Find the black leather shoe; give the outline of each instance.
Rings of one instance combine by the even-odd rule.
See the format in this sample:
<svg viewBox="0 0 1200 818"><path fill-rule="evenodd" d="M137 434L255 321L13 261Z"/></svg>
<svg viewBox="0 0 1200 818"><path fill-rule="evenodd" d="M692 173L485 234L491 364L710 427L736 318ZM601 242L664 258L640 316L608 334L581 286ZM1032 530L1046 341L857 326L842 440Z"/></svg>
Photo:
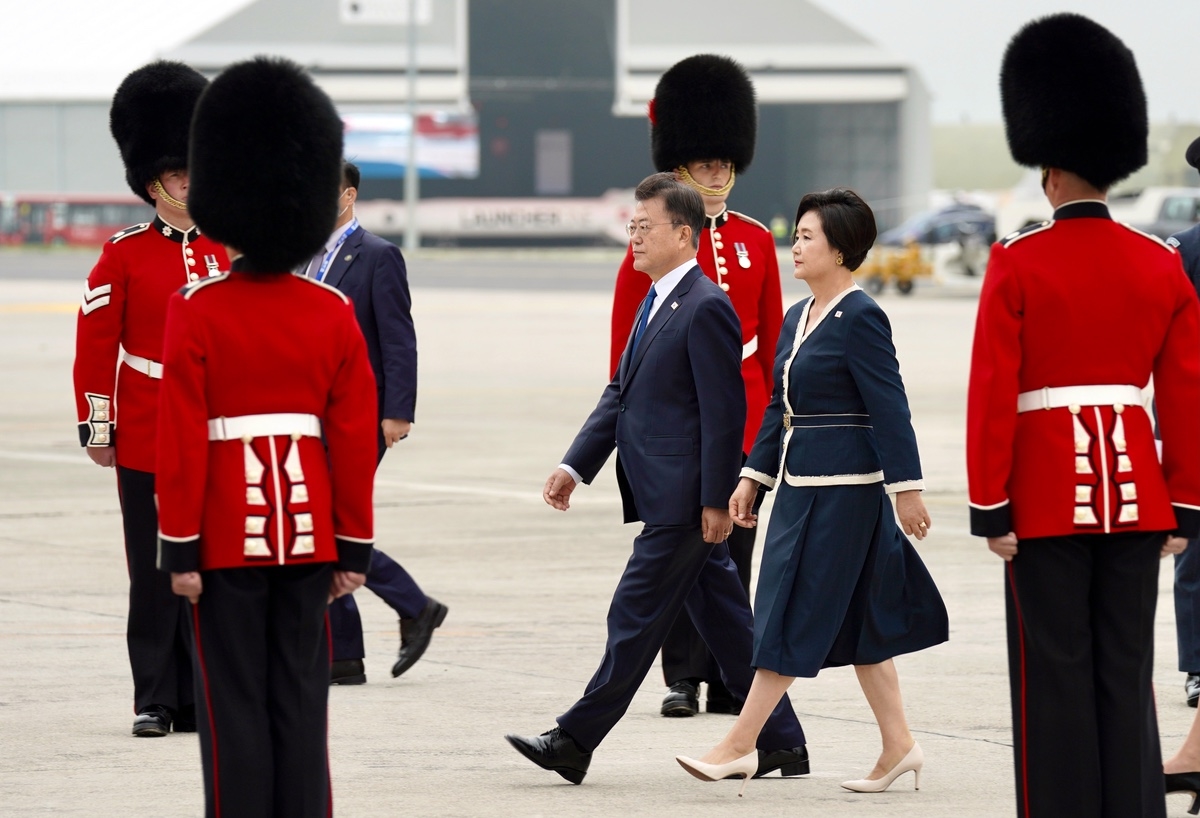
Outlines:
<svg viewBox="0 0 1200 818"><path fill-rule="evenodd" d="M735 716L740 715L743 703L736 700L721 700L707 699L705 706L705 712L713 714L730 714Z"/></svg>
<svg viewBox="0 0 1200 818"><path fill-rule="evenodd" d="M1190 707L1196 708L1200 699L1200 674L1189 672L1185 682L1185 690L1187 705Z"/></svg>
<svg viewBox="0 0 1200 818"><path fill-rule="evenodd" d="M664 697L660 711L662 716L669 717L688 717L697 715L699 711L698 700L698 684L685 679L670 685L668 694Z"/></svg>
<svg viewBox="0 0 1200 818"><path fill-rule="evenodd" d="M172 731L178 733L193 732L197 732L196 715L195 705L184 705L175 716L172 725Z"/></svg>
<svg viewBox="0 0 1200 818"><path fill-rule="evenodd" d="M810 767L809 758L806 746L800 746L795 748L769 751L758 749L759 762L758 771L753 777L760 778L778 769L782 776L793 776L806 775L810 773Z"/></svg>
<svg viewBox="0 0 1200 818"><path fill-rule="evenodd" d="M167 735L170 731L172 720L171 710L161 705L152 705L139 712L133 724L132 735L139 737L159 737Z"/></svg>
<svg viewBox="0 0 1200 818"><path fill-rule="evenodd" d="M1187 792L1193 794L1193 801L1188 813L1194 815L1200 814L1200 772L1186 772L1182 773L1164 774L1165 793L1169 794L1179 792Z"/></svg>
<svg viewBox="0 0 1200 818"><path fill-rule="evenodd" d="M429 596L424 610L415 618L400 620L401 643L397 662L393 665L392 676L397 677L413 666L422 656L428 647L435 629L443 623L449 608Z"/></svg>
<svg viewBox="0 0 1200 818"><path fill-rule="evenodd" d="M330 685L358 685L367 683L363 659L351 659L349 660L338 660L331 663Z"/></svg>
<svg viewBox="0 0 1200 818"><path fill-rule="evenodd" d="M509 734L505 736L506 740L520 753L538 766L555 772L573 784L581 784L589 767L593 752L583 750L568 732L559 726L538 736L529 738Z"/></svg>

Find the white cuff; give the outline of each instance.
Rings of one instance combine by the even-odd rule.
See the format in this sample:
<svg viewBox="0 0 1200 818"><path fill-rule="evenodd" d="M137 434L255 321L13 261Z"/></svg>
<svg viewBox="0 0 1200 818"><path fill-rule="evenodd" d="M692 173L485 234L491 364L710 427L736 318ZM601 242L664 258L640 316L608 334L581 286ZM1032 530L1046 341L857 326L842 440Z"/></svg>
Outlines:
<svg viewBox="0 0 1200 818"><path fill-rule="evenodd" d="M885 493L890 494L895 494L906 491L914 490L923 491L925 487L922 479L906 481L891 484L885 484Z"/></svg>
<svg viewBox="0 0 1200 818"><path fill-rule="evenodd" d="M568 473L577 484L583 484L583 481L579 473L569 465L565 463L560 463L559 467Z"/></svg>
<svg viewBox="0 0 1200 818"><path fill-rule="evenodd" d="M774 489L777 481L775 477L749 468L743 468L740 473L740 477L747 477L754 480L769 489Z"/></svg>

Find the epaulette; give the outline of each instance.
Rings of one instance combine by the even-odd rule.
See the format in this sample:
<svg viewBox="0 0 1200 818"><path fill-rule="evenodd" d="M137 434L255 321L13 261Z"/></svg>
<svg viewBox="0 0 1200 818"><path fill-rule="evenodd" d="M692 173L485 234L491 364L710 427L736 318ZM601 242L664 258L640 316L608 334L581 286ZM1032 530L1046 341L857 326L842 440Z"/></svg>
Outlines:
<svg viewBox="0 0 1200 818"><path fill-rule="evenodd" d="M1003 247L1007 248L1016 242L1022 239L1040 232L1050 229L1054 224L1054 220L1047 220L1039 222L1031 223L1003 237L1000 242Z"/></svg>
<svg viewBox="0 0 1200 818"><path fill-rule="evenodd" d="M770 232L770 230L767 226L755 219L737 211L728 210L727 213L737 217L741 220L759 227L765 231Z"/></svg>
<svg viewBox="0 0 1200 818"><path fill-rule="evenodd" d="M226 280L230 277L228 273L224 273L219 275L205 277L188 283L181 288L180 292L185 299L189 299L197 292L201 289L217 282Z"/></svg>
<svg viewBox="0 0 1200 818"><path fill-rule="evenodd" d="M116 243L123 239L136 234L144 232L150 227L150 222L144 222L127 227L113 235L108 241L110 243Z"/></svg>
<svg viewBox="0 0 1200 818"><path fill-rule="evenodd" d="M1152 234L1145 232L1134 227L1127 223L1119 222L1119 224L1134 233L1151 240L1164 248L1173 254L1177 252L1174 246L1173 246L1166 241Z"/></svg>
<svg viewBox="0 0 1200 818"><path fill-rule="evenodd" d="M298 279L320 287L337 295L344 303L349 304L350 300L343 292L332 286L308 277L296 275Z"/></svg>

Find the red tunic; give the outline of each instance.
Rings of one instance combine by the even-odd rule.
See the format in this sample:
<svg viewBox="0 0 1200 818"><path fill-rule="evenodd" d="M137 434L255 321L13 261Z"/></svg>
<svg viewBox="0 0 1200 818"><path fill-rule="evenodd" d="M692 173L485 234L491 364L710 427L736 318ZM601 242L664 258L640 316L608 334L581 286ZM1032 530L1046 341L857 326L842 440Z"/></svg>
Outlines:
<svg viewBox="0 0 1200 818"><path fill-rule="evenodd" d="M110 239L90 274L78 318L74 380L81 445L100 447L116 444L116 459L119 466L146 472L154 472L159 379L121 362L120 350L160 365L168 298L191 281L228 270L228 258L222 246L200 234L196 227L182 232L156 217L154 221L127 228ZM115 441L118 408L121 432Z"/></svg>
<svg viewBox="0 0 1200 818"><path fill-rule="evenodd" d="M372 494L376 460L376 391L365 343L349 300L334 288L290 274L236 273L198 283L171 298L167 319L156 481L160 531L159 567L170 572L335 561L348 570L366 571L372 547ZM210 441L209 420L279 413L316 416L323 437L280 434Z"/></svg>
<svg viewBox="0 0 1200 818"><path fill-rule="evenodd" d="M742 374L745 385L747 409L742 451L748 453L755 440L772 391L772 375L776 346L783 318L780 275L774 240L769 230L757 221L733 211L728 211L714 219L710 218L700 235L697 262L707 277L723 286L740 320L744 351ZM650 286L648 277L634 269L631 248L627 252L617 275L612 314L610 374L615 374L621 356L629 339L636 313Z"/></svg>
<svg viewBox="0 0 1200 818"><path fill-rule="evenodd" d="M1200 527L1200 304L1175 252L1159 240L1112 221L1101 202L1085 201L1062 206L1052 220L1005 238L992 248L978 310L969 388L967 452L972 534L999 537L1012 531L1020 538L1173 530L1194 536ZM1091 385L1146 386L1152 375L1162 444L1162 465L1157 457L1151 418L1141 405L1068 406L1017 413L1018 394L1046 388Z"/></svg>

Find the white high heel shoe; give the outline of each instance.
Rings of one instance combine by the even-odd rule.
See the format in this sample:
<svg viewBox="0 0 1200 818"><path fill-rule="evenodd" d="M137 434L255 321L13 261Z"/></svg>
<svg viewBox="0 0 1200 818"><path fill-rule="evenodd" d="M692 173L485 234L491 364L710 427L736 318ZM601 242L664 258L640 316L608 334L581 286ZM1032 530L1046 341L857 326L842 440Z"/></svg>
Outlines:
<svg viewBox="0 0 1200 818"><path fill-rule="evenodd" d="M841 786L849 790L857 792L884 792L901 774L912 771L914 775L914 789L919 791L919 775L924 762L923 752L918 744L914 742L913 746L908 752L895 766L879 779L861 779L842 782Z"/></svg>
<svg viewBox="0 0 1200 818"><path fill-rule="evenodd" d="M743 782L737 796L742 797L747 784L751 777L757 773L758 767L758 752L755 750L748 754L725 764L710 764L684 756L676 756L677 762L687 771L696 778L706 781L715 781L733 777L742 777Z"/></svg>

